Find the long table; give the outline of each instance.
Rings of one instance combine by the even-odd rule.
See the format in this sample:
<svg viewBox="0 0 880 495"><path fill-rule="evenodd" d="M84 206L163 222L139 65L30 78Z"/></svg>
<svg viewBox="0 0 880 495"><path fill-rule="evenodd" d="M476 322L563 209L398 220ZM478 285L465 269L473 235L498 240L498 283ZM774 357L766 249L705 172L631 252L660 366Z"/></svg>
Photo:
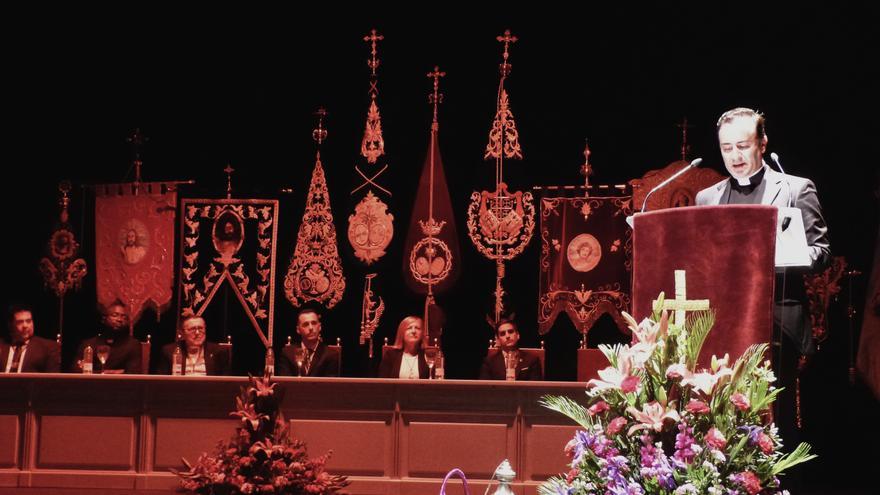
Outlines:
<svg viewBox="0 0 880 495"><path fill-rule="evenodd" d="M482 493L499 463L506 458L518 475L512 489L520 495L533 495L542 481L567 469L563 448L576 429L569 420L538 405L543 395L566 395L582 402L585 398L583 383L555 382L497 382L462 380L437 381L331 378L279 378L277 388L283 396L281 409L290 426L291 434L307 443L310 457L334 450L327 466L330 472L350 476L349 494L425 495L439 492L441 480L455 466L467 474L473 494ZM169 493L178 487L177 479L168 469L182 467L181 457L194 462L202 452L212 452L219 440L230 439L238 423L229 416L240 388L248 383L246 377L185 377L140 375L0 374L0 494L14 489L16 493ZM459 481L447 488L449 494L463 493Z"/></svg>

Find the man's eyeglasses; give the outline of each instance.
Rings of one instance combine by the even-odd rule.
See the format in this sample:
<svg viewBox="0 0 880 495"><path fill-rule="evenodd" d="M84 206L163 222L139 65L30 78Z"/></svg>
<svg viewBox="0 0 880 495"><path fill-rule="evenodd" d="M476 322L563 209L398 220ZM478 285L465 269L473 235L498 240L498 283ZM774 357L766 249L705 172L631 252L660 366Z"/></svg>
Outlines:
<svg viewBox="0 0 880 495"><path fill-rule="evenodd" d="M183 329L183 333L192 334L200 333L204 334L206 330L204 327L190 327L188 328Z"/></svg>

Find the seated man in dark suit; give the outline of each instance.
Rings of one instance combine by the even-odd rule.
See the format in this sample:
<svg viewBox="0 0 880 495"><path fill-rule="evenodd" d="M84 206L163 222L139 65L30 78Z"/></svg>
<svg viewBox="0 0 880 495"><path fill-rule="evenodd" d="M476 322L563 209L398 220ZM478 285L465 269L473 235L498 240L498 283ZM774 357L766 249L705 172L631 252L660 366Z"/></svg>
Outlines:
<svg viewBox="0 0 880 495"><path fill-rule="evenodd" d="M520 334L514 321L507 319L500 319L496 326L496 339L500 352L491 354L484 359L480 374L480 379L530 381L538 381L543 380L543 373L539 357L527 351L519 350L518 345Z"/></svg>
<svg viewBox="0 0 880 495"><path fill-rule="evenodd" d="M29 307L13 305L9 308L7 316L10 343L0 341L0 371L10 373L33 372L60 372L60 359L59 346L55 341L35 336L32 312Z"/></svg>
<svg viewBox="0 0 880 495"><path fill-rule="evenodd" d="M126 308L119 300L104 309L100 328L97 336L82 341L78 347L72 372L81 372L83 352L88 345L92 348L93 362L93 370L99 370L103 373L114 373L137 374L142 373L142 359L140 342L129 335L129 316ZM105 363L101 364L99 355L102 350L109 350Z"/></svg>
<svg viewBox="0 0 880 495"><path fill-rule="evenodd" d="M163 346L158 366L156 370L157 374L173 374L175 349L180 349L180 374L190 376L211 376L228 374L229 355L221 346L206 340L206 324L204 318L194 315L190 315L183 318L180 332L184 339Z"/></svg>
<svg viewBox="0 0 880 495"><path fill-rule="evenodd" d="M289 345L284 348L277 363L276 375L283 376L339 377L340 357L339 351L329 348L321 340L321 326L320 317L314 309L303 309L298 315L296 329L302 341L299 345ZM298 360L296 354L300 355Z"/></svg>

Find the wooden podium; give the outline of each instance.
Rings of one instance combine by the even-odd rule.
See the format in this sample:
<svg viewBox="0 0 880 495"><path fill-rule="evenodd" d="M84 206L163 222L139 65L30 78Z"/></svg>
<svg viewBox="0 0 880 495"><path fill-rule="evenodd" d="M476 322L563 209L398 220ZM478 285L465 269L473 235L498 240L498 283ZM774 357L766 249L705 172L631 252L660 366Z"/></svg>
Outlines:
<svg viewBox="0 0 880 495"><path fill-rule="evenodd" d="M777 208L765 205L726 205L677 208L639 214L633 218L633 316L639 321L651 314L652 302L663 290L668 301L675 296L674 270L686 270L687 290L684 300L708 299L716 315L716 322L702 349L699 362L706 366L713 354L720 357L728 352L733 360L751 345L771 341L773 321L774 261L776 237Z"/></svg>

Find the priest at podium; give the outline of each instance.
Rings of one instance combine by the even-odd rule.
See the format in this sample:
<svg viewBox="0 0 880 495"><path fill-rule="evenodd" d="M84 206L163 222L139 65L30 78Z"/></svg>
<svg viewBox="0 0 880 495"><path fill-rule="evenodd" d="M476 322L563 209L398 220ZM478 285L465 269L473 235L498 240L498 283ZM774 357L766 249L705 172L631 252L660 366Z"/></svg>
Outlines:
<svg viewBox="0 0 880 495"><path fill-rule="evenodd" d="M724 113L718 120L717 129L721 154L726 168L731 177L699 192L696 197L696 205L759 204L799 208L802 217L809 257L809 266L777 270L775 290L774 326L782 331L784 352L806 356L814 352L808 302L802 277L805 272L822 271L830 261L830 246L827 227L824 220L815 185L808 179L777 172L769 167L763 160L768 141L763 114L747 108L735 108ZM786 229L788 225L783 219L781 229Z"/></svg>

